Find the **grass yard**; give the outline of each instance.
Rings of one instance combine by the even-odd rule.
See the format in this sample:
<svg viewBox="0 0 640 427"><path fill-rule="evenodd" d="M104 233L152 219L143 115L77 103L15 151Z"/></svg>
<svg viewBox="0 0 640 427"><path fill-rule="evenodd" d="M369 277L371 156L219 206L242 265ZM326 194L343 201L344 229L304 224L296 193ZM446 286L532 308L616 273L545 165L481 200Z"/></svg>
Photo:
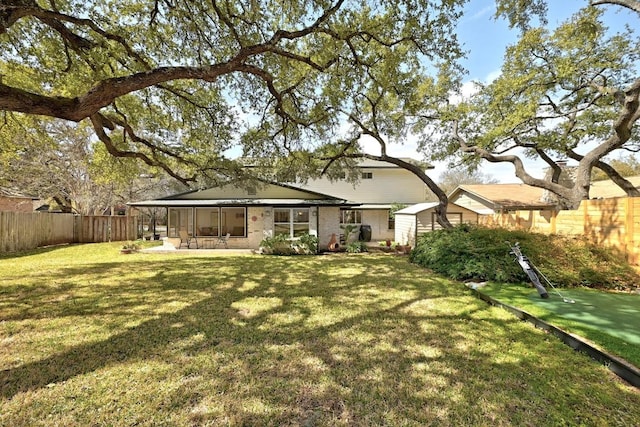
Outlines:
<svg viewBox="0 0 640 427"><path fill-rule="evenodd" d="M568 425L627 426L640 424L640 393L605 368L503 310L489 306L459 284L438 277L398 256L381 254L292 257L137 254L119 255L120 244L96 244L44 249L17 256L0 258L0 425L5 426L158 426L228 425L319 426L422 426L426 425L549 426Z"/></svg>

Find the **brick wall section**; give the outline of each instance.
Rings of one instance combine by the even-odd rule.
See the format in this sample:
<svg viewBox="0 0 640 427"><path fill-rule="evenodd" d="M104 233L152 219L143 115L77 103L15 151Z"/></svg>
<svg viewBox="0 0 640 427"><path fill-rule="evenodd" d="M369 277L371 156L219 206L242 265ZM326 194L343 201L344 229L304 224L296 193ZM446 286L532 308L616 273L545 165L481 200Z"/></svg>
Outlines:
<svg viewBox="0 0 640 427"><path fill-rule="evenodd" d="M0 196L0 211L25 212L33 212L33 201L29 198L19 198Z"/></svg>
<svg viewBox="0 0 640 427"><path fill-rule="evenodd" d="M318 216L319 220L318 228L319 248L322 249L326 249L333 233L335 233L337 239L343 231L340 228L340 207L318 207L319 212Z"/></svg>

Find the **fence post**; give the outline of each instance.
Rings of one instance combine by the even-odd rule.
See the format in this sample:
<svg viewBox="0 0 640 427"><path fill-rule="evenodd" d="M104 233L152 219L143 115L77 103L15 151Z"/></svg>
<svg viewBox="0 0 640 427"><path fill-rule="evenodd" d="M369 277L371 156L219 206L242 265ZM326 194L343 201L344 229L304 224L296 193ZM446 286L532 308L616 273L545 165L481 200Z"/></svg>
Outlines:
<svg viewBox="0 0 640 427"><path fill-rule="evenodd" d="M626 252L628 262L632 264L636 264L636 246L634 243L634 218L635 214L634 209L635 206L633 198L629 197L625 197L625 254Z"/></svg>

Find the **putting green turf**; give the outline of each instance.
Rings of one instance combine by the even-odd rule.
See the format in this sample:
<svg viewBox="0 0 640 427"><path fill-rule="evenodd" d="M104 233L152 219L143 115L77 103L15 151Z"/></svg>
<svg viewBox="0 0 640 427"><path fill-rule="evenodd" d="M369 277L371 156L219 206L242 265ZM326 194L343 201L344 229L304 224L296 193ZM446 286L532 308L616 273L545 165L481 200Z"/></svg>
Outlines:
<svg viewBox="0 0 640 427"><path fill-rule="evenodd" d="M531 313L544 320L552 322L558 316L584 326L591 329L595 329L621 339L632 345L640 345L640 294L616 293L609 293L586 288L558 289L563 298L574 300L576 303L566 303L553 288L547 287L550 298L542 299L534 289L517 285L499 284L492 284L480 290L504 303L529 311L528 307L532 306L540 308L548 313Z"/></svg>

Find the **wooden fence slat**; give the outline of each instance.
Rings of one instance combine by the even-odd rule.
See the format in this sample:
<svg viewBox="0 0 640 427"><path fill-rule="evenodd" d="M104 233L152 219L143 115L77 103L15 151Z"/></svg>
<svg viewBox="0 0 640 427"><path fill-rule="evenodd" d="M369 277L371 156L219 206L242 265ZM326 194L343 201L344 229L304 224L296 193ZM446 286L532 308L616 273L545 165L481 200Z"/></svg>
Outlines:
<svg viewBox="0 0 640 427"><path fill-rule="evenodd" d="M32 212L27 213L23 212L0 211L0 253L5 253L26 250L48 245L68 243L82 243L116 241L135 240L137 231L137 217L131 216L78 216L71 214Z"/></svg>
<svg viewBox="0 0 640 427"><path fill-rule="evenodd" d="M584 236L601 245L614 248L626 254L628 260L631 264L640 265L640 198L619 197L599 200L583 200L577 210L553 212L548 220L549 226L539 226L546 220L536 211L521 211L480 216L479 223L492 227L498 226L548 234L556 234L580 236Z"/></svg>

